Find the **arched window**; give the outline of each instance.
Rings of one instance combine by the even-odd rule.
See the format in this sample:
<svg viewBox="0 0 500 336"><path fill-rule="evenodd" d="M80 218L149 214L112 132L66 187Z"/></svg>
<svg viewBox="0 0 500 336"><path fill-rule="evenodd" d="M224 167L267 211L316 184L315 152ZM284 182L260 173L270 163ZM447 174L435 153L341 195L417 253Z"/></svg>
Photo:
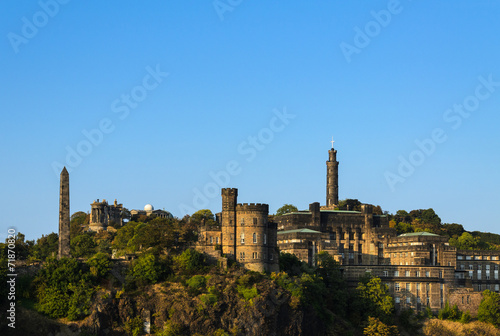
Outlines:
<svg viewBox="0 0 500 336"><path fill-rule="evenodd" d="M253 233L253 242L254 244L257 243L257 237L256 233Z"/></svg>
<svg viewBox="0 0 500 336"><path fill-rule="evenodd" d="M241 233L241 244L244 244L245 243L244 239L245 241L244 233Z"/></svg>

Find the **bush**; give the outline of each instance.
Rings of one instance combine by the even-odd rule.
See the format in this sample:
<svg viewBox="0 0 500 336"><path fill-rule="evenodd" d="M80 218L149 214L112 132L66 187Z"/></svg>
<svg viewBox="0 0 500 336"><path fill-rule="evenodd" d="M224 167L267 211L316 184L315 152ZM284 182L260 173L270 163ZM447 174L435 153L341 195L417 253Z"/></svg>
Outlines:
<svg viewBox="0 0 500 336"><path fill-rule="evenodd" d="M492 292L489 290L485 290L483 293L483 297L480 304L477 317L481 321L493 324L495 327L500 328L500 296L498 293Z"/></svg>
<svg viewBox="0 0 500 336"><path fill-rule="evenodd" d="M183 253L175 258L178 265L181 269L188 273L192 273L202 271L206 263L205 260L205 256L201 253L193 249L186 249Z"/></svg>
<svg viewBox="0 0 500 336"><path fill-rule="evenodd" d="M144 327L143 322L140 316L137 316L132 319L128 320L125 324L124 328L128 335L136 336L143 335L144 333Z"/></svg>
<svg viewBox="0 0 500 336"><path fill-rule="evenodd" d="M87 265L90 267L90 271L92 275L98 279L105 277L107 275L111 268L111 263L110 259L107 254L103 253L97 253L91 258L87 261Z"/></svg>
<svg viewBox="0 0 500 336"><path fill-rule="evenodd" d="M159 263L156 256L149 254L145 254L138 258L131 268L127 277L128 282L135 282L137 285L142 286L150 283L154 284L160 280L163 272Z"/></svg>
<svg viewBox="0 0 500 336"><path fill-rule="evenodd" d="M376 318L370 316L368 320L368 326L363 330L363 334L369 336L395 336L399 335L398 328L395 326L390 326L383 323L383 322Z"/></svg>
<svg viewBox="0 0 500 336"><path fill-rule="evenodd" d="M237 288L238 293L247 301L248 301L258 296L258 292L256 287L246 288L246 287L242 285L238 285Z"/></svg>
<svg viewBox="0 0 500 336"><path fill-rule="evenodd" d="M217 295L211 294L202 294L200 297L200 299L204 304L206 306L212 305L213 306L217 303L218 299Z"/></svg>
<svg viewBox="0 0 500 336"><path fill-rule="evenodd" d="M465 311L467 312L463 313L460 319L460 322L464 324L468 323L470 322L472 318L469 312L470 311Z"/></svg>
<svg viewBox="0 0 500 336"><path fill-rule="evenodd" d="M205 276L200 275L196 275L187 280L186 282L190 289L197 291L201 291L206 285L206 280Z"/></svg>

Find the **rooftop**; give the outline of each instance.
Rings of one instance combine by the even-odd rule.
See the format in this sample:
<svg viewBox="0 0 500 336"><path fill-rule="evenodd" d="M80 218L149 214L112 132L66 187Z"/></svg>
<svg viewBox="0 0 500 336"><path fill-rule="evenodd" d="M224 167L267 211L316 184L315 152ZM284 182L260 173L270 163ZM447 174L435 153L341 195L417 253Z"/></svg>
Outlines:
<svg viewBox="0 0 500 336"><path fill-rule="evenodd" d="M406 237L423 236L436 236L440 237L440 235L432 233L426 232L412 232L410 233L405 233L398 236L399 237Z"/></svg>
<svg viewBox="0 0 500 336"><path fill-rule="evenodd" d="M280 234L295 233L322 233L318 231L305 228L306 229L296 229L283 231L279 231L276 233Z"/></svg>

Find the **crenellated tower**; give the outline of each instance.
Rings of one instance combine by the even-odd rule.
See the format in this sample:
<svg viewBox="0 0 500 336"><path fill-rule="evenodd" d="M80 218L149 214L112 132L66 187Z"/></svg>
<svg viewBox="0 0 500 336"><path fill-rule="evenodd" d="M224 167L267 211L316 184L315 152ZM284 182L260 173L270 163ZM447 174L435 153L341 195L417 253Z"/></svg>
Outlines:
<svg viewBox="0 0 500 336"><path fill-rule="evenodd" d="M336 158L337 151L333 147L333 139L332 142L332 147L329 151L329 160L326 162L327 166L327 182L326 205L328 207L333 207L337 205L339 200L338 197L338 167L339 163Z"/></svg>
<svg viewBox="0 0 500 336"><path fill-rule="evenodd" d="M236 249L236 208L238 192L237 188L224 188L221 190L222 202L222 221L221 225L222 235L222 248L223 252L227 257L231 259L236 260L236 255L235 257Z"/></svg>

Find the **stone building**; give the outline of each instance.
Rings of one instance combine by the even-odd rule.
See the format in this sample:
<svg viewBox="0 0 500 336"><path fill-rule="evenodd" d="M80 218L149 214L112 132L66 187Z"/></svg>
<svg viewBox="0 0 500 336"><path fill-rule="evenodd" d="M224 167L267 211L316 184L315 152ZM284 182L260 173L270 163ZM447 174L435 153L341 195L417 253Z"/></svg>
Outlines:
<svg viewBox="0 0 500 336"><path fill-rule="evenodd" d="M173 218L173 216L170 212L163 210L159 209L155 210L153 206L150 204L146 204L143 210L130 210L131 219L136 220L141 216L165 218Z"/></svg>
<svg viewBox="0 0 500 336"><path fill-rule="evenodd" d="M91 210L89 228L90 230L95 231L107 230L107 228L113 224L121 226L123 225L122 214L123 206L122 204L118 204L116 198L113 204L109 204L104 198L100 203L98 198L96 202L95 200L91 205Z"/></svg>
<svg viewBox="0 0 500 336"><path fill-rule="evenodd" d="M448 238L426 232L406 233L398 236L396 230L389 227L387 215L373 215L373 205L363 204L360 211L342 211L337 209L338 201L338 162L336 156L337 152L332 146L327 163L327 189L326 206L322 206L318 203L311 203L308 210L290 213L273 218L277 225L277 244L281 252L293 253L302 261L314 266L316 254L322 251L328 252L340 263L344 277L350 286L356 286L360 278L368 272L380 278L387 285L395 300L396 308L413 308L419 310L428 307L435 311L441 309L446 301L457 304L461 310L468 310L475 314L480 301L480 292L487 289L499 292L500 282L499 277L500 251L461 251L449 245Z"/></svg>
<svg viewBox="0 0 500 336"><path fill-rule="evenodd" d="M225 188L221 190L222 198L222 213L217 215L218 225L201 228L197 248L214 256L222 256L237 261L247 269L262 272L275 272L279 271L277 243L277 233L276 224L268 220L269 208L267 204L237 204L238 190L233 188Z"/></svg>

